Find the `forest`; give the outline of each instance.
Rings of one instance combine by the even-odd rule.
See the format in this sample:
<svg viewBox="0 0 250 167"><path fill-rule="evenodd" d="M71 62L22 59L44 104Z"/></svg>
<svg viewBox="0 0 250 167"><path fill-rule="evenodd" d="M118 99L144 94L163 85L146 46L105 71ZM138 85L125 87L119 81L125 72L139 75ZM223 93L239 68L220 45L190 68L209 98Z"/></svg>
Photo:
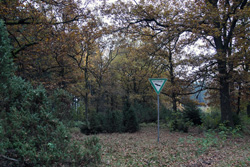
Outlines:
<svg viewBox="0 0 250 167"><path fill-rule="evenodd" d="M107 135L115 136L118 142L123 138L129 143L136 137L148 133L148 137L156 132L157 114L157 95L149 81L150 78L164 78L166 82L160 94L160 121L163 137L160 143L162 147L171 150L164 144L168 134L174 138L173 133L180 134L179 143L174 145L185 145L185 141L189 141L187 149L199 146L199 150L192 150L196 156L190 157L185 154L185 149L177 148L176 157L183 155L184 159L194 158L196 165L206 166L218 162L205 160L201 162L197 160L213 147L226 149L231 144L227 139L232 138L245 144L249 143L250 127L250 57L246 55L250 52L250 1L246 0L94 0L0 0L0 166L5 167L51 166L189 166L181 159L171 159L166 163L165 158L158 151L162 151L157 144L155 135L154 148L144 148L150 140L145 140L144 146L139 144L150 157L136 157L140 162L125 160L124 155L120 157L114 156L108 150L121 151ZM241 161L229 162L241 166L250 166L249 148L245 150ZM190 138L184 135L192 135L195 131L202 136ZM131 148L128 159L134 156L132 152L141 152ZM151 149L157 150L157 155L147 151ZM131 146L123 146L126 151Z"/></svg>

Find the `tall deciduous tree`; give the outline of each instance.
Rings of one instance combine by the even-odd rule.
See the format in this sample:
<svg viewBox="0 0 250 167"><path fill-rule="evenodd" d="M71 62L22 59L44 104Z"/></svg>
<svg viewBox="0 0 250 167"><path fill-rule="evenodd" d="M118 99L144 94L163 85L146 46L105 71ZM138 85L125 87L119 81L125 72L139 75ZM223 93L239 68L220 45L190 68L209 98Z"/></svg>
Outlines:
<svg viewBox="0 0 250 167"><path fill-rule="evenodd" d="M31 1L25 0L15 0L11 1L7 0L8 1L0 1L0 18L2 18L7 26L7 29L9 33L13 47L12 53L14 57L14 61L18 66L17 74L26 79L30 80L34 83L41 82L48 88L65 87L73 81L73 79L69 73L73 73L75 71L73 61L67 58L67 54L75 43L80 41L78 24L86 24L91 17L90 11L84 6L81 8L81 3L73 0L60 1L62 0L48 0L44 1L40 0Z"/></svg>
<svg viewBox="0 0 250 167"><path fill-rule="evenodd" d="M234 54L237 52L237 46L235 45L235 41L238 37L241 30L241 26L240 25L245 17L250 15L249 11L249 7L250 3L246 0L235 1L221 0L223 1L213 0L206 0L202 1L197 1L192 4L197 7L196 10L190 8L188 10L191 14L196 25L193 32L206 40L216 51L214 58L216 62L216 74L218 78L217 80L219 89L220 100L221 118L222 122L228 121L229 126L234 126L232 114L232 109L230 89L230 84L233 83L234 78L240 74L233 75L239 66L237 62L238 57ZM190 23L191 26L195 24Z"/></svg>
<svg viewBox="0 0 250 167"><path fill-rule="evenodd" d="M119 4L118 8L111 8L115 14L118 14L117 10L124 14L116 17L119 22L123 21L126 29L130 28L134 30L133 32L142 32L138 31L143 27L148 27L157 33L165 32L170 33L174 33L179 32L186 35L184 38L189 42L193 42L199 39L203 40L207 45L214 49L216 53L213 55L203 59L203 65L198 67L204 72L203 75L213 73L214 82L219 93L221 114L221 122L228 122L228 125L234 126L232 114L232 106L231 101L230 86L234 78L242 74L235 73L240 67L236 60L237 58L236 54L239 48L236 44L238 38L246 28L240 24L249 16L250 1L244 0L237 1L231 0L220 0L185 1L181 2L172 0L172 5L166 1L162 0L157 2L153 1L141 1L138 3L135 1L125 4ZM240 47L245 46L241 42ZM241 59L245 59L242 56Z"/></svg>
<svg viewBox="0 0 250 167"><path fill-rule="evenodd" d="M165 72L165 75L161 77L168 77L169 81L169 87L168 91L162 93L170 97L172 102L172 106L173 110L177 111L177 104L179 95L185 95L191 93L185 92L187 87L192 84L186 84L195 80L181 82L180 78L183 78L184 72L177 72L180 64L180 59L179 55L180 49L184 44L180 44L180 37L184 30L183 26L181 27L176 25L182 21L180 17L183 13L181 11L182 7L175 1L170 1L172 2L161 0L163 1L129 1L127 4L119 0L116 6L111 6L107 11L112 13L115 17L115 23L119 23L120 27L117 29L123 32L131 34L137 39L140 37L143 42L147 43L144 48L144 52L146 52L147 56L152 58L155 69L159 69Z"/></svg>

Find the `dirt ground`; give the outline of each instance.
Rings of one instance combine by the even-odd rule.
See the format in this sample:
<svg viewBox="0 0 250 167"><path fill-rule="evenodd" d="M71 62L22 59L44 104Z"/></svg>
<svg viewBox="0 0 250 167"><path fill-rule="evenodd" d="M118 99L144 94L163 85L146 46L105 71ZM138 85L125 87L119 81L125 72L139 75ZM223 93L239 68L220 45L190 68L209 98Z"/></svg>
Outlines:
<svg viewBox="0 0 250 167"><path fill-rule="evenodd" d="M102 146L102 163L98 166L110 166L114 167L135 166L166 166L173 167L177 166L190 167L215 166L221 167L242 166L250 167L250 136L240 135L235 136L215 133L199 133L197 129L192 129L189 133L175 132L171 132L166 128L160 128L160 142L157 144L157 127L151 126L149 127L142 127L140 131L135 133L124 133L102 134L95 135L100 138ZM82 134L78 131L73 133L74 140L81 141L88 136Z"/></svg>

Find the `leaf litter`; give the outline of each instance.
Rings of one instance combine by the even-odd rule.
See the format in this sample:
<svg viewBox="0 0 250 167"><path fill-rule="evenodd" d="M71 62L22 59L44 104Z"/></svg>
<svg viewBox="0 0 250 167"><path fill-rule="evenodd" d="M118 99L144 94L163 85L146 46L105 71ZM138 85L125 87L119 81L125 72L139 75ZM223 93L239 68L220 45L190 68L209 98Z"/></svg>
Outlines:
<svg viewBox="0 0 250 167"><path fill-rule="evenodd" d="M160 128L160 142L157 144L157 128L151 126L149 127L142 127L140 131L135 133L122 133L102 134L98 134L95 136L99 137L102 145L102 163L98 165L102 167L111 166L109 167L144 166L149 166L156 167L160 166L173 167L208 167L246 166L250 166L250 140L249 136L243 136L235 138L221 139L217 136L213 135L208 136L203 133L193 132L188 133L176 132L171 132L166 128ZM79 132L81 131L77 131L73 133L73 140L83 141L87 136Z"/></svg>

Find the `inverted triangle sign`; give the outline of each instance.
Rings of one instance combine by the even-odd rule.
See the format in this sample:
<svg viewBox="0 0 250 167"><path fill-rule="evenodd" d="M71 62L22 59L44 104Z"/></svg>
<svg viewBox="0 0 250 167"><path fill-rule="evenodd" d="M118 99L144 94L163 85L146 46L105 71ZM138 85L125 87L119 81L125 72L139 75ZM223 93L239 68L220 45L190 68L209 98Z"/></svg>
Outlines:
<svg viewBox="0 0 250 167"><path fill-rule="evenodd" d="M168 79L160 78L150 78L149 80L152 86L158 95L159 94L160 94L161 91L165 84L167 80Z"/></svg>

